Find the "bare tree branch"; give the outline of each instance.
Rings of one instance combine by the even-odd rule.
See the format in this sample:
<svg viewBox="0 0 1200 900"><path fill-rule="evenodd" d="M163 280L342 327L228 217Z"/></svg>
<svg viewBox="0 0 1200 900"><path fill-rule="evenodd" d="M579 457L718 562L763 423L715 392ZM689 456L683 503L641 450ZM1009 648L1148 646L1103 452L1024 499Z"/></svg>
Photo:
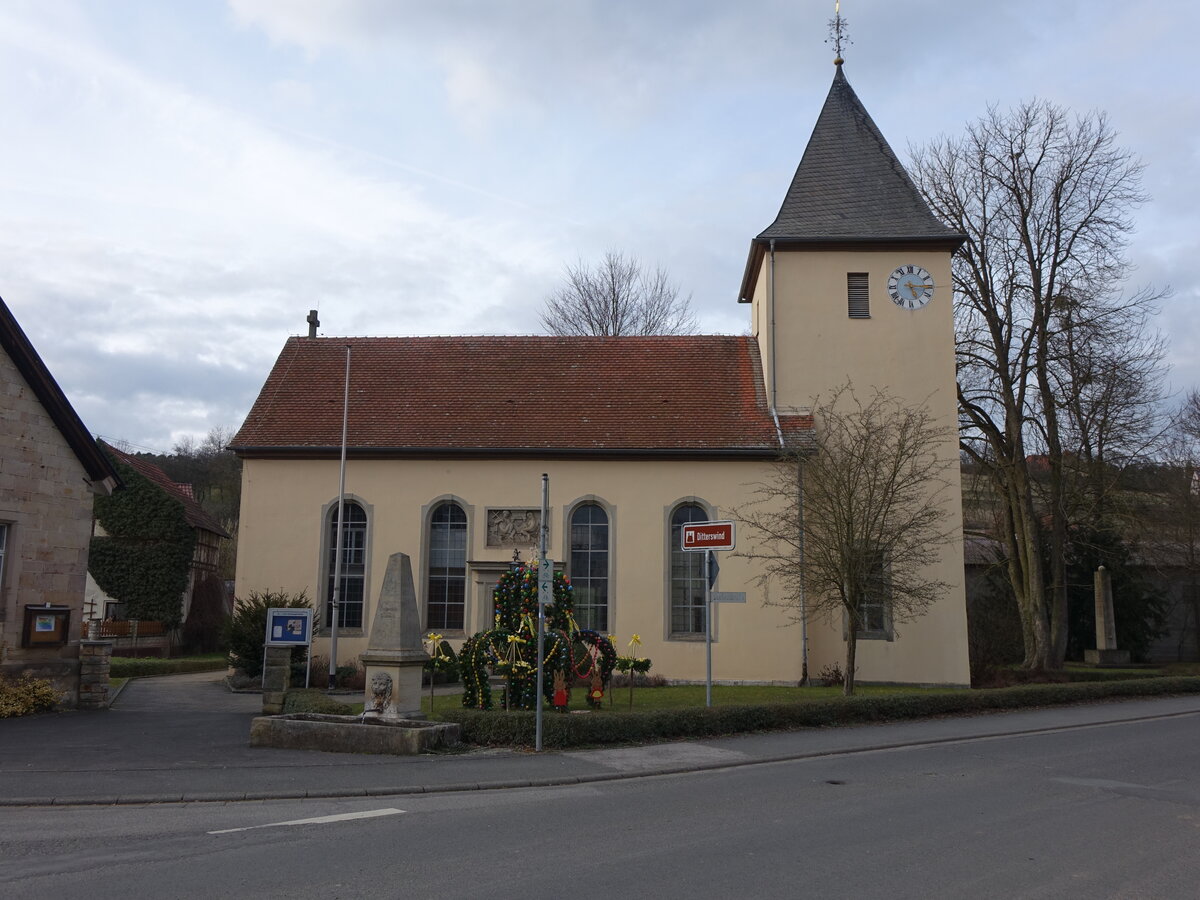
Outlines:
<svg viewBox="0 0 1200 900"><path fill-rule="evenodd" d="M690 334L697 330L697 323L690 306L690 298L680 298L678 288L663 269L648 270L636 259L610 249L598 265L590 266L582 261L567 267L565 284L548 297L540 317L544 329L551 334L569 336L612 336Z"/></svg>
<svg viewBox="0 0 1200 900"><path fill-rule="evenodd" d="M800 446L783 455L772 478L752 486L751 499L734 511L750 536L740 554L759 561L762 573L759 579L769 598L776 587L774 602L797 610L803 597L807 615L834 614L846 621L847 647L845 693L853 693L857 634L875 627L874 615L885 614L891 627L922 615L950 586L929 576L946 542L956 539L948 526L949 487L946 470L957 462L939 457L936 451L951 435L936 424L927 408L909 408L887 393L875 389L864 402L849 383L814 405L814 433Z"/></svg>

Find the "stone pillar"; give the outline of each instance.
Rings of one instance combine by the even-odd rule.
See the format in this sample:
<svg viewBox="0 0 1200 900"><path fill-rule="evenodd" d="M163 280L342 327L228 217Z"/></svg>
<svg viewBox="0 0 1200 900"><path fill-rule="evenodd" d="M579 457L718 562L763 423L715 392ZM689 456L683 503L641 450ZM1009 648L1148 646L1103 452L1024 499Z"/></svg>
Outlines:
<svg viewBox="0 0 1200 900"><path fill-rule="evenodd" d="M93 640L82 640L80 644L78 708L83 709L99 709L106 708L108 703L108 685L113 644L109 641Z"/></svg>
<svg viewBox="0 0 1200 900"><path fill-rule="evenodd" d="M390 555L371 630L367 650L360 657L365 666L367 682L364 711L388 718L419 718L421 714L421 681L423 665L429 660L421 639L420 620L409 557L401 552ZM387 675L392 690L384 693L382 680L377 680L377 675ZM371 686L377 684L379 694Z"/></svg>
<svg viewBox="0 0 1200 900"><path fill-rule="evenodd" d="M264 715L282 714L285 696L290 686L291 662L291 647L265 647L262 702L262 711Z"/></svg>
<svg viewBox="0 0 1200 900"><path fill-rule="evenodd" d="M1103 565L1096 570L1094 578L1095 626L1096 630L1096 650L1085 650L1085 660L1093 665L1102 666L1117 666L1130 664L1130 651L1117 649L1111 581L1111 577Z"/></svg>

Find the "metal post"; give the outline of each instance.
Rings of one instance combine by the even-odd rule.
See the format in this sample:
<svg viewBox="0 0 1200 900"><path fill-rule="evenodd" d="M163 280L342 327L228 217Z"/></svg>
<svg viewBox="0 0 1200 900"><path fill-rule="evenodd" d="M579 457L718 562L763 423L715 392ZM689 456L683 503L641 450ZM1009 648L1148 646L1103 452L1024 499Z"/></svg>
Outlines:
<svg viewBox="0 0 1200 900"><path fill-rule="evenodd" d="M801 621L802 665L800 685L805 686L809 685L808 652L807 601L805 583L805 536L804 479L805 474L803 457L798 454L797 463L798 561L800 570L799 587L799 596Z"/></svg>
<svg viewBox="0 0 1200 900"><path fill-rule="evenodd" d="M537 628L537 651L535 725L535 752L541 752L543 748L543 702L542 687L543 683L545 611L539 589ZM542 486L539 557L539 579L544 576L544 568L547 564L549 499L549 485L548 474L542 473Z"/></svg>
<svg viewBox="0 0 1200 900"><path fill-rule="evenodd" d="M334 576L334 581L331 602L331 637L328 682L328 690L335 688L337 664L337 643L345 526L344 519L348 413L351 349L350 345L346 345L342 434L339 477L339 488Z"/></svg>
<svg viewBox="0 0 1200 900"><path fill-rule="evenodd" d="M705 567L704 577L705 591L706 641L706 707L712 707L712 635L711 620L712 614L711 591L711 580L710 573L715 557L711 550L704 555Z"/></svg>

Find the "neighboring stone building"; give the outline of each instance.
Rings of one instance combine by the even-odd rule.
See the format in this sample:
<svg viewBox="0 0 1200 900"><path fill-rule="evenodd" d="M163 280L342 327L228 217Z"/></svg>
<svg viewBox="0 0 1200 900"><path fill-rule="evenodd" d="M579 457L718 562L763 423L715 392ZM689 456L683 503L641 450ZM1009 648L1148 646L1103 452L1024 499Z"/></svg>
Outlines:
<svg viewBox="0 0 1200 900"><path fill-rule="evenodd" d="M537 539L540 475L551 481L550 552L573 582L578 622L617 635L620 646L636 631L657 672L678 680L705 678L703 556L678 549L682 523L727 517L772 470L784 437L812 428L811 401L850 381L863 393L878 385L913 404L926 404L949 435L937 451L952 473L947 509L951 531L961 535L950 257L964 239L936 220L844 77L841 65L776 221L753 240L738 301L749 304L751 335L620 338L515 337L371 338L293 338L287 342L232 447L244 461L236 590L307 590L327 627L335 545L344 366L349 346L351 360L343 610L338 653L344 662L365 649L365 631L389 555L400 550L413 556L424 626L456 641L491 624L491 591L517 549L527 557ZM858 646L858 676L861 680L964 684L969 682L961 536L946 544L928 575L950 586L926 616L897 630L886 614ZM749 592L749 603L713 607L714 677L720 681L793 682L801 675L801 638L792 611L766 605L750 559L722 553L718 590ZM844 659L843 623L810 621L810 672Z"/></svg>
<svg viewBox="0 0 1200 900"><path fill-rule="evenodd" d="M0 402L0 591L0 671L13 676L28 671L40 677L51 677L72 705L77 699L82 614L94 493L109 493L120 483L113 467L99 449L6 305L0 299L0 382L3 386Z"/></svg>

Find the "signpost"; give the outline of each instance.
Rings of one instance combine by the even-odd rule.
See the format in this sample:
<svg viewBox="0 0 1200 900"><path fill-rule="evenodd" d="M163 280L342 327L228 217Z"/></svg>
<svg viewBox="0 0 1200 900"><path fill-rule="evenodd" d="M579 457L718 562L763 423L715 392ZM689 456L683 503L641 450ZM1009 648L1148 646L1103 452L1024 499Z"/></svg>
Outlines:
<svg viewBox="0 0 1200 900"><path fill-rule="evenodd" d="M543 704L544 641L546 605L553 602L553 562L547 557L549 528L549 476L543 472L542 479L541 514L538 565L538 589L537 648L535 721L535 752L541 752L543 748Z"/></svg>
<svg viewBox="0 0 1200 900"><path fill-rule="evenodd" d="M719 568L714 551L734 550L736 544L734 523L730 521L710 521L684 524L681 529L681 549L686 552L704 552L706 567L705 593L706 659L706 706L712 707L712 602L745 602L745 593L740 593L741 601L732 599L736 595L732 592L713 592Z"/></svg>
<svg viewBox="0 0 1200 900"><path fill-rule="evenodd" d="M735 546L735 527L732 521L691 522L682 526L682 550L687 551L718 550L733 550Z"/></svg>
<svg viewBox="0 0 1200 900"><path fill-rule="evenodd" d="M539 558L538 573L538 603L543 607L554 603L553 588L553 560L543 556Z"/></svg>
<svg viewBox="0 0 1200 900"><path fill-rule="evenodd" d="M312 632L313 610L301 608L269 608L267 612L267 620L264 645L268 647L290 647L301 646L311 648ZM311 670L311 652L306 652L306 689L309 685Z"/></svg>

